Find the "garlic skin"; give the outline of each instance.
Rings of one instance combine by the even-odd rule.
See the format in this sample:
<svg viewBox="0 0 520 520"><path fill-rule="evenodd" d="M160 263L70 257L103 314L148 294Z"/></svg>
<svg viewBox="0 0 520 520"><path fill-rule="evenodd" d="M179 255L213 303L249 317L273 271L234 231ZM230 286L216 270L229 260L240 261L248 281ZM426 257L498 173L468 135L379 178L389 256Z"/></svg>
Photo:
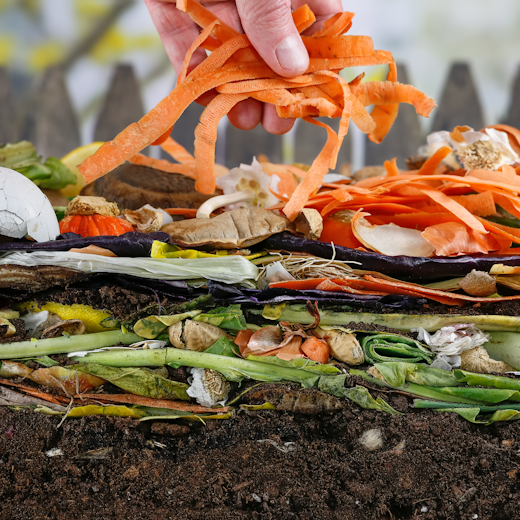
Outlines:
<svg viewBox="0 0 520 520"><path fill-rule="evenodd" d="M191 385L187 392L189 396L196 399L199 405L211 408L218 404L224 405L231 388L230 384L220 372L211 369L195 368L191 368Z"/></svg>
<svg viewBox="0 0 520 520"><path fill-rule="evenodd" d="M58 221L50 202L37 185L23 175L9 168L0 167L0 234L14 238L21 238L28 236L38 242L55 240L60 233Z"/></svg>

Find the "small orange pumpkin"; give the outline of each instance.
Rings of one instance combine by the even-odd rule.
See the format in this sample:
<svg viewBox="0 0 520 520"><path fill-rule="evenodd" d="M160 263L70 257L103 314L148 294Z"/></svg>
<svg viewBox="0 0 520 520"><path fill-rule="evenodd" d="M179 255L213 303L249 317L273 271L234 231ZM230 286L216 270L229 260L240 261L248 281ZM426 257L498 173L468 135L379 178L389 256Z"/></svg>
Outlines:
<svg viewBox="0 0 520 520"><path fill-rule="evenodd" d="M134 227L126 220L110 216L96 214L92 215L70 215L62 219L59 224L61 233L72 232L78 234L82 237L88 237L105 235L118 236L130 231L134 231Z"/></svg>

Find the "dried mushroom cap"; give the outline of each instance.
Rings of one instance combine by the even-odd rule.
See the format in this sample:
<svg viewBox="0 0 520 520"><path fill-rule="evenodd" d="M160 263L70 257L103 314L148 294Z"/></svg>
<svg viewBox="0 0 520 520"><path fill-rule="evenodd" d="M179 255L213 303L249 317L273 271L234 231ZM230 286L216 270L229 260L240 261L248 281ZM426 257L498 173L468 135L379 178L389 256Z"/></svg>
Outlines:
<svg viewBox="0 0 520 520"><path fill-rule="evenodd" d="M485 297L495 293L496 291L496 279L484 271L473 270L459 282L459 286L469 295L477 297Z"/></svg>
<svg viewBox="0 0 520 520"><path fill-rule="evenodd" d="M71 335L80 335L84 334L86 330L86 327L82 320L77 319L72 320L67 320L61 321L44 329L41 334L41 339L58 337L64 334Z"/></svg>
<svg viewBox="0 0 520 520"><path fill-rule="evenodd" d="M189 350L201 352L212 346L216 341L222 337L230 339L230 336L218 327L207 323L190 320L186 320L183 322L179 322L169 327L168 332L170 341L174 347Z"/></svg>
<svg viewBox="0 0 520 520"><path fill-rule="evenodd" d="M65 212L66 216L71 215L81 215L85 216L97 214L108 216L117 217L119 213L118 205L114 202L108 202L104 197L84 196L79 195L73 198L69 203Z"/></svg>
<svg viewBox="0 0 520 520"><path fill-rule="evenodd" d="M461 358L461 363L460 368L471 372L480 373L503 373L515 370L514 368L504 362L491 359L487 351L481 345L472 349L464 351L460 354Z"/></svg>
<svg viewBox="0 0 520 520"><path fill-rule="evenodd" d="M340 361L350 365L358 365L364 363L365 359L364 351L356 338L354 334L338 330L327 330L319 333L328 343L332 357Z"/></svg>
<svg viewBox="0 0 520 520"><path fill-rule="evenodd" d="M138 228L139 231L147 233L159 231L163 224L163 216L161 211L149 205L145 205L137 210L124 210L123 215L127 221Z"/></svg>
<svg viewBox="0 0 520 520"><path fill-rule="evenodd" d="M194 368L191 371L192 382L190 387L187 391L187 395L196 399L201 406L212 407L219 403L225 402L232 386L221 373L212 369Z"/></svg>
<svg viewBox="0 0 520 520"><path fill-rule="evenodd" d="M316 209L308 208L304 208L293 223L295 227L296 232L303 234L307 238L313 240L318 240L323 232L323 219L320 213Z"/></svg>
<svg viewBox="0 0 520 520"><path fill-rule="evenodd" d="M239 208L210 219L191 219L167 224L160 229L164 232L170 234L172 242L184 247L202 247L206 249L232 249L248 247L264 240L273 234L292 229L292 225L287 218L275 214L271 211L259 208Z"/></svg>

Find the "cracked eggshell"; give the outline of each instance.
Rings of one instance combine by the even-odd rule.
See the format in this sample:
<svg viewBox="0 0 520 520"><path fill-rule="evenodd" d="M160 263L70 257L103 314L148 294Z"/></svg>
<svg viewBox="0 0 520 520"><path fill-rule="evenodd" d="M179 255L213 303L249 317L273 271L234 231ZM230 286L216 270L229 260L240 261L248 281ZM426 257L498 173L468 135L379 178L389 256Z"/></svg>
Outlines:
<svg viewBox="0 0 520 520"><path fill-rule="evenodd" d="M28 236L39 242L54 240L60 234L59 225L55 213L49 200L37 186L23 175L9 168L0 167L0 234L14 238L21 238Z"/></svg>

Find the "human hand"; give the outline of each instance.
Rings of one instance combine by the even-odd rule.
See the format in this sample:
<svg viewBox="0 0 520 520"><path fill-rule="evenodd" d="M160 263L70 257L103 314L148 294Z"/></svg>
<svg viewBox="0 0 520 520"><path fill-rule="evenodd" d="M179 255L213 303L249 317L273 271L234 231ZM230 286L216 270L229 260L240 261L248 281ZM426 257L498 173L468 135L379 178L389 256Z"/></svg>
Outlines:
<svg viewBox="0 0 520 520"><path fill-rule="evenodd" d="M304 73L309 65L308 53L293 22L291 11L307 3L316 16L316 23L309 29L311 33L321 29L324 20L343 10L341 0L200 0L202 4L225 23L241 33L245 32L253 46L269 66L278 74L285 77L294 77ZM168 55L177 73L181 70L184 58L191 44L200 33L199 29L189 16L176 8L174 0L144 0L147 6ZM235 127L246 130L256 127L260 121L268 132L279 135L288 132L294 124L294 119L286 119L278 117L275 106L252 99L246 99L235 106L228 114L228 119ZM191 70L206 58L204 49L198 49L193 55L190 65ZM205 105L217 94L213 90L200 97L198 102Z"/></svg>

